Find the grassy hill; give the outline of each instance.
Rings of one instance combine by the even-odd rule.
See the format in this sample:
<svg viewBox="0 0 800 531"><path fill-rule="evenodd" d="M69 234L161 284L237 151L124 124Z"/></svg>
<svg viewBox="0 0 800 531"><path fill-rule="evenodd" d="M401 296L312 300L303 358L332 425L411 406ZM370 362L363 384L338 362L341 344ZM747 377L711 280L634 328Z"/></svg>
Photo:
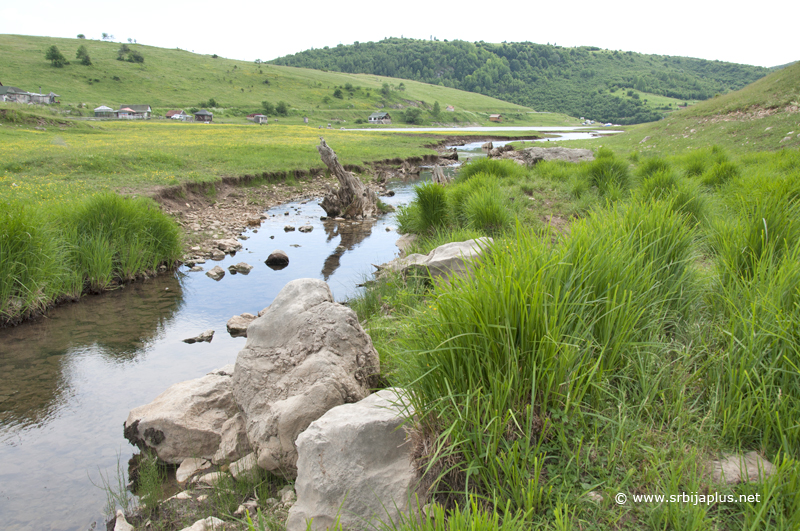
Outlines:
<svg viewBox="0 0 800 531"><path fill-rule="evenodd" d="M428 82L475 92L532 107L541 111L561 112L574 116L583 116L600 121L627 124L653 121L687 103L712 97L716 94L739 89L770 72L767 68L690 58L640 54L589 47L568 48L528 43L443 42L393 38L374 43L357 43L347 46L309 50L271 61L278 64L335 71L370 73Z"/></svg>
<svg viewBox="0 0 800 531"><path fill-rule="evenodd" d="M740 90L702 102L692 107L672 114L662 121L632 127L624 134L603 140L604 145L616 150L636 150L643 153L663 156L694 149L718 146L732 153L746 153L800 148L800 61L765 77Z"/></svg>
<svg viewBox="0 0 800 531"><path fill-rule="evenodd" d="M289 108L287 119L297 123L306 115L314 123L363 120L376 109L396 110L417 106L424 110L425 124L434 121L488 123L488 113L501 113L518 123L549 125L575 122L561 115L531 114L533 109L478 94L427 84L372 75L359 75L325 72L235 60L196 54L180 49L166 49L136 44L124 45L144 58L142 63L117 60L122 44L103 41L10 35L0 35L0 54L3 58L0 82L32 92L53 91L61 96L62 107L84 104L89 110L71 109L72 114L91 114L91 109L100 105L116 108L121 104L150 104L158 114L173 108L207 107L214 112L216 118L240 118L262 109L262 102L286 102ZM44 56L51 45L56 46L71 63L60 68L52 66ZM75 57L79 46L85 46L92 64L86 67ZM437 119L428 113L437 100L443 111ZM446 105L455 105L456 113L444 112ZM381 93L384 83L390 84L388 94ZM338 87L342 98L336 97Z"/></svg>

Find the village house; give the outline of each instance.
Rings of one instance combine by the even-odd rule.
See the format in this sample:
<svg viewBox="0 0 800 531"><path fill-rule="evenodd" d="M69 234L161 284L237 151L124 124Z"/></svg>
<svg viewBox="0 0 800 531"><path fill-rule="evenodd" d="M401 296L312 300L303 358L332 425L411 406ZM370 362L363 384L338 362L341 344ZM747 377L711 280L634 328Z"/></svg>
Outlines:
<svg viewBox="0 0 800 531"><path fill-rule="evenodd" d="M213 114L205 109L202 109L194 113L195 121L200 122L204 122L208 123L212 122L213 118Z"/></svg>
<svg viewBox="0 0 800 531"><path fill-rule="evenodd" d="M130 119L150 119L152 112L150 105L135 105L123 104L117 112L119 118ZM119 114L123 111L125 116Z"/></svg>
<svg viewBox="0 0 800 531"><path fill-rule="evenodd" d="M116 116L115 111L111 108L107 106L103 105L94 109L95 117L106 118L112 118Z"/></svg>
<svg viewBox="0 0 800 531"><path fill-rule="evenodd" d="M141 119L141 116L137 116L135 111L128 107L123 107L116 111L115 110L116 117L120 119L126 119L130 120L137 119Z"/></svg>
<svg viewBox="0 0 800 531"><path fill-rule="evenodd" d="M493 114L489 116L489 121L494 122L502 122L502 116L499 114Z"/></svg>
<svg viewBox="0 0 800 531"><path fill-rule="evenodd" d="M375 112L370 115L368 119L368 123L373 124L392 124L391 118L388 112Z"/></svg>
<svg viewBox="0 0 800 531"><path fill-rule="evenodd" d="M454 106L453 105L449 105L446 107L446 111L450 112L454 112L455 110Z"/></svg>
<svg viewBox="0 0 800 531"><path fill-rule="evenodd" d="M36 93L31 93L23 90L17 87L9 86L4 86L0 82L0 101L5 102L9 102L33 104L52 104L56 103L55 97L56 98L60 96L52 92L48 94Z"/></svg>
<svg viewBox="0 0 800 531"><path fill-rule="evenodd" d="M30 95L28 92L13 86L0 86L0 101L7 102L26 103L30 103Z"/></svg>

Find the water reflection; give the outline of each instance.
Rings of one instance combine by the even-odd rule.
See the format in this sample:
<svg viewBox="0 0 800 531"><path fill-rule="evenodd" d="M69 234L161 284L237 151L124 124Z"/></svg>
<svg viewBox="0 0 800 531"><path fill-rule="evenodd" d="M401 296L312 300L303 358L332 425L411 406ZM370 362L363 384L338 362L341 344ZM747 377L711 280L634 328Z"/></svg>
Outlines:
<svg viewBox="0 0 800 531"><path fill-rule="evenodd" d="M327 243L335 238L341 237L339 244L332 253L328 255L324 262L323 267L321 272L326 282L340 266L340 258L347 252L352 250L372 234L372 228L377 224L377 220L366 220L364 221L326 221L324 224L324 229L327 236Z"/></svg>
<svg viewBox="0 0 800 531"><path fill-rule="evenodd" d="M164 329L183 305L183 292L180 279L169 277L145 283L139 282L99 296L83 298L80 302L60 307L49 313L47 317L1 331L0 337L0 425L5 433L9 428L16 429L41 422L54 415L60 404L70 395L69 382L65 375L64 364L70 353L88 349L99 352L106 363L113 364L131 363L148 351L163 333Z"/></svg>

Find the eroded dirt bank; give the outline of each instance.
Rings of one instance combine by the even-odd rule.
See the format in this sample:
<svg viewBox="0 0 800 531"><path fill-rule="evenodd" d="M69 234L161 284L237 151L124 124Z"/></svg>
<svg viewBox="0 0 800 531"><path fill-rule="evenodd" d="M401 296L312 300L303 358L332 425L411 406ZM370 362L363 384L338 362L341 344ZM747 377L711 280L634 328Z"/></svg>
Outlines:
<svg viewBox="0 0 800 531"><path fill-rule="evenodd" d="M328 186L334 187L338 186L335 178L330 176L321 167L303 171L268 173L235 177L227 176L215 183L185 184L156 190L151 195L182 227L186 235L185 255L184 260L210 256L214 249L213 240L236 238L249 227L258 227L265 218L264 211L282 203L320 198L326 193ZM419 166L437 163L444 165L453 164L453 160L441 158L436 153L422 157L412 157L408 159L390 159L379 161L367 166L345 165L346 170L365 175L371 186L381 193L386 180L393 177L411 175L419 172ZM445 154L443 147L446 142L437 144L437 150Z"/></svg>

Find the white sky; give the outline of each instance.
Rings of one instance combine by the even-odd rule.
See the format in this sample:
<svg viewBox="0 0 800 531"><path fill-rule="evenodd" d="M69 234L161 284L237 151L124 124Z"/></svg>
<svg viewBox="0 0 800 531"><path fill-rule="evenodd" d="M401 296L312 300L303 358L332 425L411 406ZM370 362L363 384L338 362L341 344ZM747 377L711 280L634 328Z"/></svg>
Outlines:
<svg viewBox="0 0 800 531"><path fill-rule="evenodd" d="M380 40L385 37L460 39L469 41L554 43L563 46L591 45L609 49L727 61L762 66L776 66L800 60L797 26L800 21L800 4L797 0L749 2L720 2L677 0L668 2L583 0L542 2L510 0L499 2L442 2L417 0L364 2L349 0L291 0L279 4L264 1L142 0L134 3L93 0L58 1L40 0L32 4L0 0L0 33L74 38L79 32L91 39L100 39L102 31L113 35L120 43L132 37L142 44L168 48L176 48L240 60L271 59L311 48Z"/></svg>

